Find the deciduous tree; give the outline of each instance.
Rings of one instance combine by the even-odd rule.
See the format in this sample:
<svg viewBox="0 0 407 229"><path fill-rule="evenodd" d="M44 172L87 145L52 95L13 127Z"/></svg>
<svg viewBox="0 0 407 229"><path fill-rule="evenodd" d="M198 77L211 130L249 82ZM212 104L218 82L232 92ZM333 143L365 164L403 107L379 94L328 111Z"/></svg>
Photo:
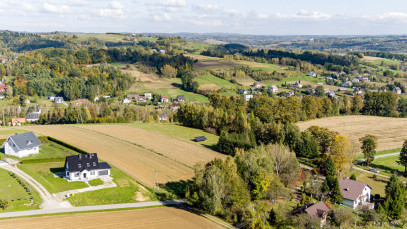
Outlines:
<svg viewBox="0 0 407 229"><path fill-rule="evenodd" d="M363 137L358 140L362 143L362 147L361 148L368 167L370 164L370 162L372 162L376 153L377 142L377 138L375 136L371 135L367 135Z"/></svg>

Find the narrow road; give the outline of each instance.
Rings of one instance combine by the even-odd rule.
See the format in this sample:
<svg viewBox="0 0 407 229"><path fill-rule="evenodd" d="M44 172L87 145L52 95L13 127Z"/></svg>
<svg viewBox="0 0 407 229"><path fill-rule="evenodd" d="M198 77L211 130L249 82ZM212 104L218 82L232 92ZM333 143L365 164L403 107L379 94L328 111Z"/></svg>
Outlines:
<svg viewBox="0 0 407 229"><path fill-rule="evenodd" d="M387 157L394 156L396 156L400 154L400 152L395 152L397 153L392 153L380 155L378 155L374 157L375 159ZM364 157L363 159L360 159L356 161L357 164L361 163L365 161Z"/></svg>
<svg viewBox="0 0 407 229"><path fill-rule="evenodd" d="M374 175L386 178L390 178L391 177L382 174L370 171L365 170L360 168L356 166L354 166L351 168L357 170L372 174L374 174Z"/></svg>
<svg viewBox="0 0 407 229"><path fill-rule="evenodd" d="M41 204L40 208L44 209L61 208L68 208L73 206L67 201L58 201L38 182L30 176L21 170L16 166L11 165L5 162L1 161L0 164L0 168L1 168L14 173L26 182L33 188L38 192L42 200L42 204Z"/></svg>
<svg viewBox="0 0 407 229"><path fill-rule="evenodd" d="M170 200L166 201L155 201L145 202L131 203L121 204L99 205L92 206L72 207L68 208L48 209L44 209L24 211L12 212L0 213L0 218L20 217L27 216L63 213L78 212L94 211L103 210L118 209L131 208L150 207L154 206L175 205L180 205L185 204L185 200Z"/></svg>

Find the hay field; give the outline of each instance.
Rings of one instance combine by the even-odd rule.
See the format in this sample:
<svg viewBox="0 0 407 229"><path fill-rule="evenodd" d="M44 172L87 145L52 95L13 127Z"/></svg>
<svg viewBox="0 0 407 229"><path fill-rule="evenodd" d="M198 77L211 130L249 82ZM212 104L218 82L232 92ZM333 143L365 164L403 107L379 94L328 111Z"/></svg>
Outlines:
<svg viewBox="0 0 407 229"><path fill-rule="evenodd" d="M126 173L141 183L153 188L154 180L154 173L157 169L160 184L172 181L186 180L192 177L195 173L192 169L173 160L157 154L127 142L107 136L103 134L72 126L66 125L51 125L47 126L31 126L19 127L22 129L29 130L42 135L51 136L83 149L91 153L98 153L99 157ZM111 128L111 125L104 125L105 128Z"/></svg>
<svg viewBox="0 0 407 229"><path fill-rule="evenodd" d="M151 149L172 159L192 167L198 162L207 162L212 160L217 157L226 158L226 155L224 155L196 144L190 143L158 133L129 126L121 125L80 125L78 127L109 135L126 141L141 145L148 149Z"/></svg>
<svg viewBox="0 0 407 229"><path fill-rule="evenodd" d="M304 122L299 122L297 125L303 130L304 130L313 125L327 128L331 130L336 131L347 137L352 141L356 143L360 146L359 139L367 134L371 134L377 136L378 140L378 145L377 150L382 150L400 148L407 137L407 131L404 130L407 128L407 119L403 118L394 118L370 116L338 116L336 117L332 117L312 120Z"/></svg>
<svg viewBox="0 0 407 229"><path fill-rule="evenodd" d="M47 216L31 218L27 218L0 220L1 228L12 229L34 228L38 229L59 228L63 229L80 228L84 229L91 228L170 228L222 228L221 226L207 219L184 210L167 207L162 207L158 208L154 208L119 211L104 212L80 214Z"/></svg>

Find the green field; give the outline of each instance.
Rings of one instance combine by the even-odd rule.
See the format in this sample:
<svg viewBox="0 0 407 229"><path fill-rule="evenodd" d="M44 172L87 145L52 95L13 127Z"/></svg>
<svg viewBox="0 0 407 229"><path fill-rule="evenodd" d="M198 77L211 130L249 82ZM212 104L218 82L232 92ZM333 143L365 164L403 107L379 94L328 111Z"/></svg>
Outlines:
<svg viewBox="0 0 407 229"><path fill-rule="evenodd" d="M294 77L286 78L280 81L276 81L262 82L261 83L268 86L273 85L281 86L284 82L291 82L299 80L301 81L305 81L313 83L318 83L323 82L326 80L322 77L315 78L308 76L304 75L298 77Z"/></svg>
<svg viewBox="0 0 407 229"><path fill-rule="evenodd" d="M371 167L379 168L382 169L386 170L390 172L394 170L396 170L400 172L404 172L404 166L398 164L397 161L399 157L399 156L395 155L397 156L392 156L381 158L376 159L372 162L371 163Z"/></svg>
<svg viewBox="0 0 407 229"><path fill-rule="evenodd" d="M207 103L209 101L208 98L202 95L193 93L191 92L187 92L183 90L177 88L175 89L159 89L155 90L156 92L157 93L163 95L168 95L169 98L174 99L178 96L176 95L184 95L186 100L193 102Z"/></svg>
<svg viewBox="0 0 407 229"><path fill-rule="evenodd" d="M51 193L56 193L75 189L79 189L89 187L86 183L77 181L69 182L65 179L54 175L54 172L64 172L64 161L60 162L41 163L31 164L20 164L19 168L31 176L41 184Z"/></svg>
<svg viewBox="0 0 407 229"><path fill-rule="evenodd" d="M125 203L138 202L137 192L140 192L149 199L156 199L146 190L140 190L139 186L134 180L124 173L116 168L112 167L111 172L113 177L113 181L117 184L117 187L98 190L90 192L79 193L67 198L73 206L79 206L96 205L109 204L114 204Z"/></svg>
<svg viewBox="0 0 407 229"><path fill-rule="evenodd" d="M264 67L253 67L254 70L260 70L268 72L274 72L274 71L279 72L283 72L287 71L283 69L278 65L273 64L257 63L260 64L264 65Z"/></svg>
<svg viewBox="0 0 407 229"><path fill-rule="evenodd" d="M376 156L380 155L393 153L400 152L401 150L401 148L396 148L398 149L393 149L380 151L376 152L375 156L376 154ZM364 157L363 154L360 154L355 156L355 160L362 159Z"/></svg>
<svg viewBox="0 0 407 229"><path fill-rule="evenodd" d="M200 84L198 85L215 84L223 88L236 88L236 85L228 81L212 75L203 75L205 76L200 76L194 79Z"/></svg>
<svg viewBox="0 0 407 229"><path fill-rule="evenodd" d="M27 184L26 184L30 189L31 196L29 194L17 180L17 179L10 176L9 172L0 168L0 200L8 200L9 206L4 210L0 209L0 213L3 212L16 211L31 210L38 209L41 203L41 199L38 193L34 190ZM33 202L31 202L30 197L33 196Z"/></svg>
<svg viewBox="0 0 407 229"><path fill-rule="evenodd" d="M183 140L188 142L192 142L196 144L200 144L206 146L214 147L218 143L219 136L214 135L203 131L203 130L186 127L179 124L173 123L147 123L135 122L137 123L125 124L130 126L161 133L165 135ZM197 136L204 136L209 140L202 142L196 142L192 139Z"/></svg>

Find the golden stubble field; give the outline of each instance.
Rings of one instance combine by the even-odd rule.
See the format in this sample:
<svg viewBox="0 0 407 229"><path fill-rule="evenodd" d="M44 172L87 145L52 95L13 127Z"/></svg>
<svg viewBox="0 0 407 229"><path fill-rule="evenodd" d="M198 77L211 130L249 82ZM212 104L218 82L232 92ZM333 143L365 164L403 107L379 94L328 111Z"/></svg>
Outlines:
<svg viewBox="0 0 407 229"><path fill-rule="evenodd" d="M26 218L3 220L0 221L0 228L8 229L33 228L38 229L59 228L63 229L65 228L69 229L76 228L86 229L95 228L120 228L124 229L131 228L147 228L151 229L156 228L166 228L170 229L174 228L222 228L221 226L203 217L196 215L184 210L166 207L141 209L121 211L103 212L82 214L64 215L49 216L32 218Z"/></svg>
<svg viewBox="0 0 407 229"><path fill-rule="evenodd" d="M312 120L304 122L300 122L297 124L301 130L304 130L311 126L318 126L327 128L331 130L336 131L350 139L350 141L357 143L360 147L359 138L368 134L376 135L378 139L378 145L377 150L381 150L401 148L404 141L407 137L407 131L405 131L407 127L407 119L403 118L394 118L371 116L338 116L336 117L331 117Z"/></svg>
<svg viewBox="0 0 407 229"><path fill-rule="evenodd" d="M154 186L154 175L156 170L158 173L158 179L159 183L164 183L190 179L194 176L194 172L191 167L198 162L206 162L218 157L224 158L225 156L208 149L202 146L187 142L162 134L150 131L122 125L82 125L78 126L68 125L50 125L46 126L27 126L19 128L31 131L41 135L51 136L78 147L92 153L98 153L99 158L120 169L141 183L150 187Z"/></svg>

